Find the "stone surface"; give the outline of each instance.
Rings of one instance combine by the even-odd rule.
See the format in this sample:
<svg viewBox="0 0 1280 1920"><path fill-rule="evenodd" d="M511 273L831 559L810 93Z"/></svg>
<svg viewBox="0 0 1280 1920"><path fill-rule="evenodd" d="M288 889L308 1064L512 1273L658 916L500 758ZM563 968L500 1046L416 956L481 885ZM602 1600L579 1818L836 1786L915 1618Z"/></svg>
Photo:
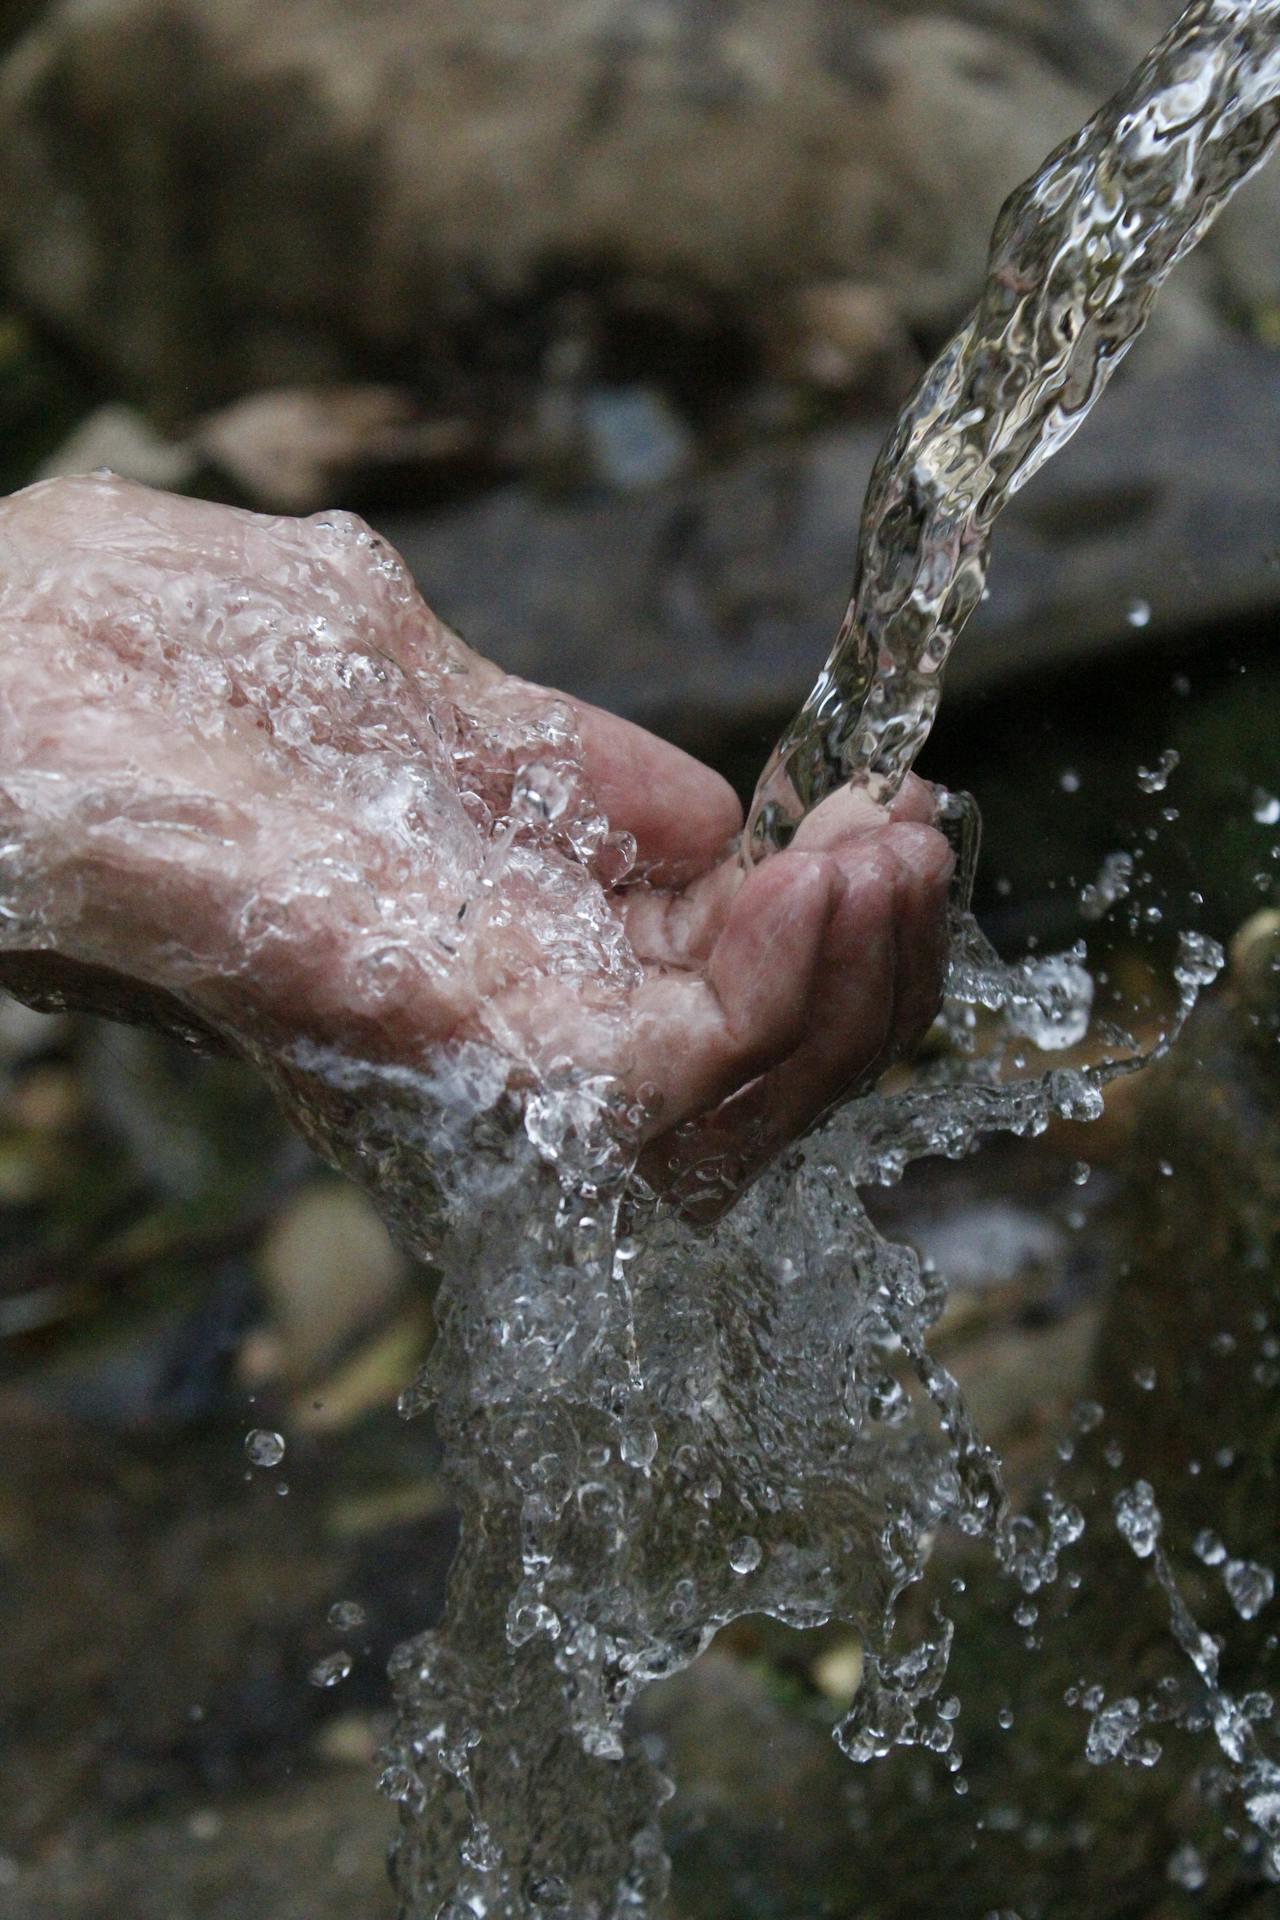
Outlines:
<svg viewBox="0 0 1280 1920"><path fill-rule="evenodd" d="M365 1193L348 1184L323 1179L300 1189L272 1223L259 1250L258 1274L266 1296L272 1327L279 1340L283 1370L292 1384L306 1380L347 1350L355 1337L384 1321L405 1284L406 1265Z"/></svg>
<svg viewBox="0 0 1280 1920"><path fill-rule="evenodd" d="M660 281L704 293L766 331L796 291L851 279L886 298L901 324L936 333L965 306L975 287L993 217L1005 195L1117 84L1172 8L1085 0L1054 8L1029 0L604 0L586 9L573 0L368 0L276 0L60 0L14 46L0 74L0 260L14 293L129 393L179 417L263 386L331 381L356 365L420 369L438 381L467 367L480 315L535 304L556 287ZM1266 234L1247 255L1248 272L1280 251L1280 236Z"/></svg>
<svg viewBox="0 0 1280 1920"><path fill-rule="evenodd" d="M881 431L846 427L745 456L711 477L624 499L555 502L514 487L437 518L384 515L379 524L405 555L432 606L474 646L521 675L562 686L666 731L696 750L750 737L757 752L807 691L831 643L848 593L858 511ZM961 640L949 670L950 691L961 696L1127 644L1202 630L1217 645L1223 622L1269 610L1279 598L1280 449L1264 424L1280 407L1280 356L1244 344L1169 363L1145 353L1145 342L1080 435L1013 503L996 531L990 598ZM1150 605L1146 626L1129 624L1136 604Z"/></svg>
<svg viewBox="0 0 1280 1920"><path fill-rule="evenodd" d="M448 419L421 419L410 395L392 386L354 386L273 390L249 395L199 421L192 435L192 448L252 506L270 512L308 514L357 489L364 496L382 484L420 480L425 471L447 467L472 452L472 433L465 423Z"/></svg>
<svg viewBox="0 0 1280 1920"><path fill-rule="evenodd" d="M94 410L40 467L33 478L44 479L62 475L90 473L106 467L120 476L163 489L181 489L193 479L197 462L189 446L162 438L134 408L112 403Z"/></svg>

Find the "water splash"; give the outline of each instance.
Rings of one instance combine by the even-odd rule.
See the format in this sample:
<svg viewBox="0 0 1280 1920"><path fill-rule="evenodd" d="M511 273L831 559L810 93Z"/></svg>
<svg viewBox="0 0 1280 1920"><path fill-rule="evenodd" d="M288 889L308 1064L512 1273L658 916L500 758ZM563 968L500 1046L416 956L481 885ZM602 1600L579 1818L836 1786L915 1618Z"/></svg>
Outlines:
<svg viewBox="0 0 1280 1920"><path fill-rule="evenodd" d="M530 1917L555 1912L603 1920L655 1911L667 1881L656 1816L669 1789L626 1726L638 1690L693 1660L724 1621L755 1611L804 1627L839 1618L856 1626L866 1650L861 1688L837 1736L851 1759L869 1760L900 1744L950 1749L953 1717L936 1708L953 1630L947 1618L905 1653L891 1645L896 1599L922 1572L932 1534L943 1521L988 1538L1027 1594L1054 1578L1061 1535L1010 1514L998 1464L926 1339L943 1301L937 1275L872 1230L857 1188L894 1179L920 1154L962 1155L987 1131L1038 1132L1054 1113L1096 1117L1106 1081L1139 1062L1131 1039L1116 1032L1101 1061L1018 1076L1009 1059L1077 1048L1090 1026L1091 986L1081 951L1009 967L958 910L944 1024L952 1047L904 1093L856 1102L822 1129L709 1232L695 1236L645 1194L595 1087L583 1083L506 1122L499 1161L476 1148L493 1103L466 1108L455 1087L419 1088L418 1116L437 1115L424 1155L441 1186L442 1335L410 1408L433 1401L459 1484L465 1524L444 1627L402 1648L392 1670L401 1711L382 1778L403 1811L396 1877L406 1915ZM747 832L753 858L785 843L801 816L843 780L858 779L883 798L898 787L931 723L950 646L982 594L990 530L1000 506L1080 424L1145 320L1162 279L1268 151L1280 120L1280 3L1194 5L1125 90L1004 209L979 310L930 371L882 455L868 493L853 601L831 662L764 774ZM1096 1721L1091 1757L1158 1758L1127 1699ZM1181 1007L1160 1052L1222 961L1211 941L1184 935L1175 972ZM949 807L963 909L976 851L975 813L961 801ZM1120 1517L1136 1549L1158 1557L1158 1520L1140 1488ZM978 1010L997 1016L1000 1037L978 1046ZM359 1103L376 1114L379 1094L366 1076Z"/></svg>

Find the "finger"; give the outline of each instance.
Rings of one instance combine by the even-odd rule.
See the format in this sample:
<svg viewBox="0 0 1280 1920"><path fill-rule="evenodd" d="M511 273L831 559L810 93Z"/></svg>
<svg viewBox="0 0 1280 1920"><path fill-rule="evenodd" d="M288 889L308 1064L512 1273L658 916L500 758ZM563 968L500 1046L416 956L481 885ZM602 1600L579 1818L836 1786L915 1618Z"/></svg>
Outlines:
<svg viewBox="0 0 1280 1920"><path fill-rule="evenodd" d="M802 821L791 844L794 848L809 851L829 850L851 836L878 829L888 824L916 822L928 825L935 819L936 803L932 787L913 774L908 776L901 790L887 806L873 799L865 787L846 785L830 796Z"/></svg>
<svg viewBox="0 0 1280 1920"><path fill-rule="evenodd" d="M945 900L953 857L940 835L915 823L904 823L867 836L832 857L840 873L839 892L815 977L810 1028L792 1055L696 1124L661 1142L649 1154L646 1172L690 1213L706 1218L720 1212L786 1143L804 1133L856 1084L917 1038L937 1007L945 950Z"/></svg>
<svg viewBox="0 0 1280 1920"><path fill-rule="evenodd" d="M737 893L705 974L659 974L637 992L633 1009L635 1044L628 1077L654 1090L655 1126L669 1127L709 1109L793 1051L807 1027L816 970L824 947L837 884L835 869L827 859L787 853L746 878Z"/></svg>
<svg viewBox="0 0 1280 1920"><path fill-rule="evenodd" d="M949 890L955 864L955 854L938 830L918 823L904 823L893 830L894 850L903 873L896 927L896 988L891 1053L908 1053L921 1040L938 1012L947 963L949 932L947 909Z"/></svg>
<svg viewBox="0 0 1280 1920"><path fill-rule="evenodd" d="M745 872L736 855L730 855L679 890L647 887L629 892L619 903L629 942L641 960L670 964L703 965L715 943ZM872 800L864 789L846 787L830 797L802 823L790 850L812 852L832 851L867 833L877 832L889 824L932 823L937 809L933 788L912 774L888 808Z"/></svg>
<svg viewBox="0 0 1280 1920"><path fill-rule="evenodd" d="M720 859L742 826L742 809L729 783L697 759L641 727L591 705L575 702L573 706L580 734L587 780L613 830L631 833L637 841L637 857L655 884L676 885L705 870Z"/></svg>

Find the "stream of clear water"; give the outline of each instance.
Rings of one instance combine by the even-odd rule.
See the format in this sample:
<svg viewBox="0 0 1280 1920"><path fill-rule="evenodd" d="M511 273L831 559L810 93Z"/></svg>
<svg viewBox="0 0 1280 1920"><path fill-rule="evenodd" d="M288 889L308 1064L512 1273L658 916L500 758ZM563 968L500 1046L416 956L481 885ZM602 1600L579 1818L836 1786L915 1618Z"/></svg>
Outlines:
<svg viewBox="0 0 1280 1920"><path fill-rule="evenodd" d="M863 513L852 597L832 653L807 700L773 753L758 786L747 838L754 857L786 842L799 820L833 788L852 780L885 797L896 792L931 728L951 647L983 595L993 524L1002 507L1080 427L1144 325L1166 276L1202 236L1230 196L1268 156L1280 124L1280 9L1275 0L1203 0L1189 8L1111 100L1006 201L994 229L984 286L976 309L928 370L885 444L870 480Z"/></svg>

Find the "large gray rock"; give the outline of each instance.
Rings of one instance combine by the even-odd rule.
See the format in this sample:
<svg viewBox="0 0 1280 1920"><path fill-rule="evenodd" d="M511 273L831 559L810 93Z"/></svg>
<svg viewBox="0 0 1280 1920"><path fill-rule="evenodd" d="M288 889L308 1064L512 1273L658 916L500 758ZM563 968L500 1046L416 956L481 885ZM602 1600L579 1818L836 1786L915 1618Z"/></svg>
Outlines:
<svg viewBox="0 0 1280 1920"><path fill-rule="evenodd" d="M516 486L439 517L380 516L380 525L405 554L431 604L480 650L527 677L561 686L662 729L695 750L723 754L726 742L765 739L807 693L839 623L852 570L858 512L881 432L844 428L746 457L707 480L681 482L645 495L557 504ZM948 672L950 692L963 695L1120 645L1199 633L1220 647L1224 623L1273 609L1280 600L1276 501L1280 500L1280 446L1270 424L1280 415L1280 356L1257 347L1222 345L1173 365L1146 355L1144 343L1080 434L1011 505L996 530L989 598L961 639Z"/></svg>
<svg viewBox="0 0 1280 1920"><path fill-rule="evenodd" d="M271 0L60 0L18 42L0 70L0 264L15 294L132 394L175 416L268 384L334 379L354 360L428 371L485 308L533 299L549 284L600 276L693 288L768 327L795 291L835 282L885 290L903 326L936 334L971 298L999 202L1126 72L1134 53L1176 10L1157 0L652 0Z"/></svg>

